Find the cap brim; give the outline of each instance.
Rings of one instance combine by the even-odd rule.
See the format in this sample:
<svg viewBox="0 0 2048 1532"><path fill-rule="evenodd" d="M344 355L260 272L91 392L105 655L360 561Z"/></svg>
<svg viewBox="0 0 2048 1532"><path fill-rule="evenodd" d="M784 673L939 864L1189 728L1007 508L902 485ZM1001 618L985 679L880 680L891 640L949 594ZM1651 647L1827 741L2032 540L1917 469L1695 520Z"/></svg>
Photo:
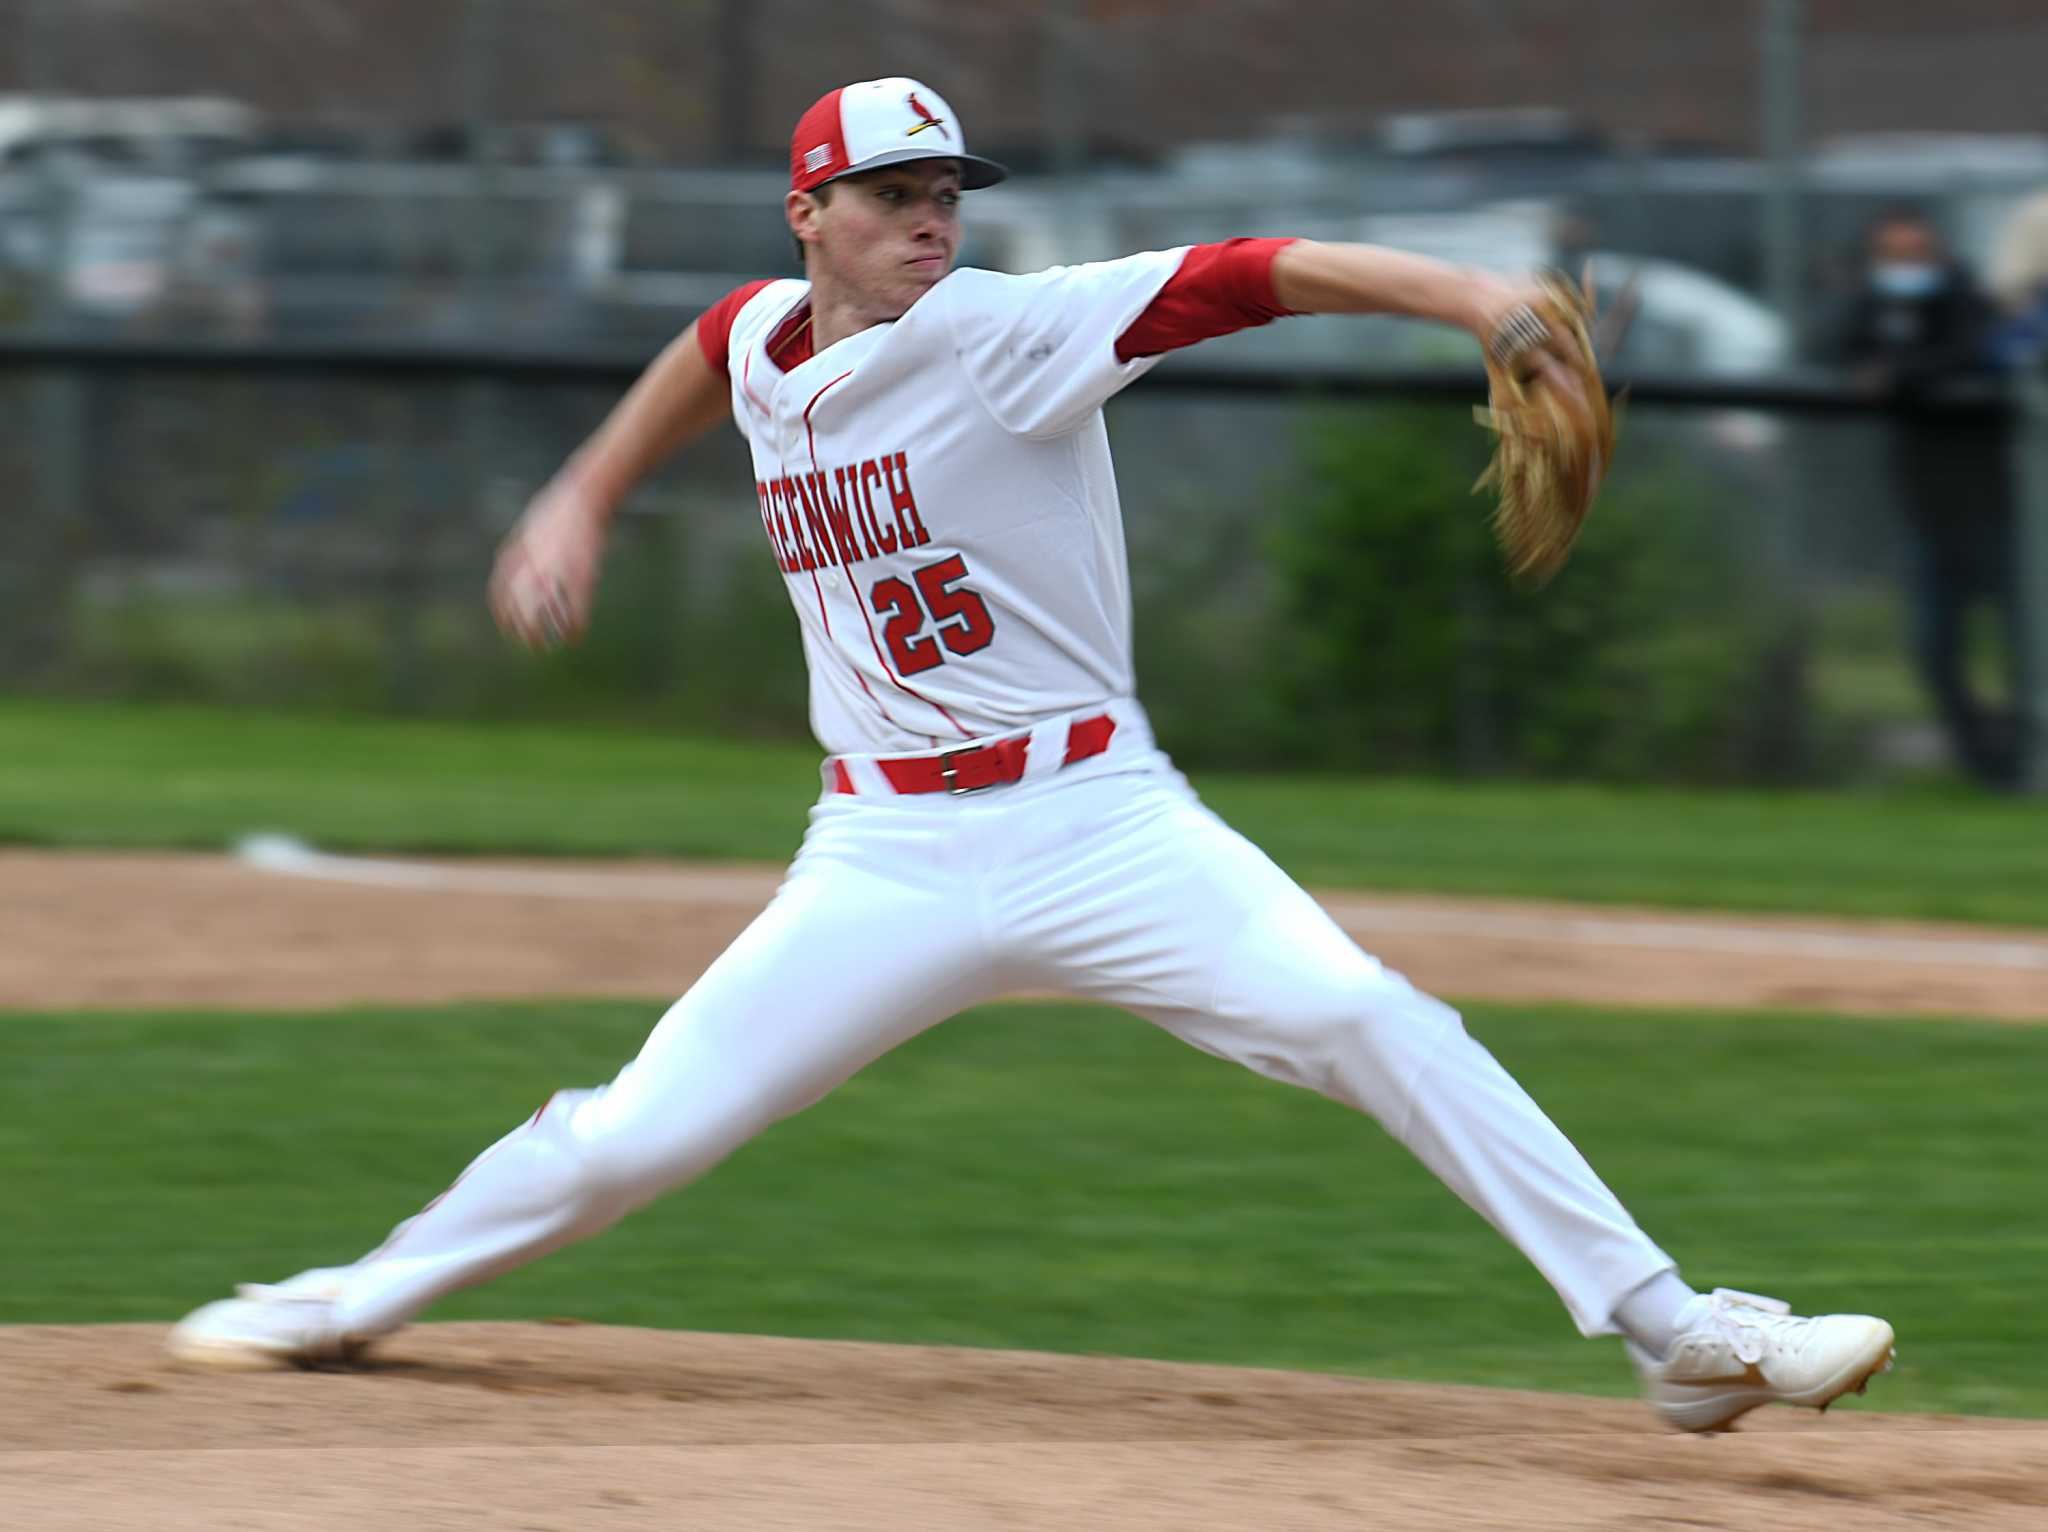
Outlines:
<svg viewBox="0 0 2048 1532"><path fill-rule="evenodd" d="M981 189L994 185L1007 179L1009 172L1006 166L992 160L972 155L959 156L963 167L963 190Z"/></svg>
<svg viewBox="0 0 2048 1532"><path fill-rule="evenodd" d="M961 165L963 190L976 190L992 186L1008 178L1009 172L1006 166L992 160L969 154L908 148L883 153L829 177L819 185L895 165L929 159L951 159Z"/></svg>

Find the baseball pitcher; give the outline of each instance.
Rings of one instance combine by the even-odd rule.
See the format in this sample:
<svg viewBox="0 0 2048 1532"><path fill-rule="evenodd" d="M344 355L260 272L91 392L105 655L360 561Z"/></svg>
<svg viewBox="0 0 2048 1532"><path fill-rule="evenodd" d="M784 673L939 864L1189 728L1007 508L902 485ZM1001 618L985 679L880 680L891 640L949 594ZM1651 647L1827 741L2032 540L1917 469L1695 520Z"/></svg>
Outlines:
<svg viewBox="0 0 2048 1532"><path fill-rule="evenodd" d="M1714 1431L1772 1400L1822 1408L1890 1363L1893 1330L1871 1316L1795 1317L1777 1300L1689 1287L1574 1148L1446 1007L1364 953L1265 855L1206 809L1156 745L1134 692L1129 576L1103 404L1171 350L1294 314L1376 312L1450 324L1473 333L1516 398L1548 393L1569 477L1588 495L1612 443L1597 375L1557 284L1509 281L1382 248L1247 238L1017 276L956 267L962 194L1003 179L1003 167L969 153L959 114L930 86L892 77L830 91L795 126L786 210L805 276L746 284L716 303L665 350L529 508L498 557L489 598L503 628L534 646L576 638L588 624L609 522L632 488L676 450L730 418L751 448L756 514L793 606L810 670L810 722L824 751L821 790L799 853L774 901L658 1023L638 1056L604 1087L560 1092L475 1160L450 1189L365 1257L206 1305L173 1330L170 1351L191 1365L258 1367L342 1359L447 1295L594 1234L717 1162L892 1048L963 1009L1016 990L1060 991L1127 1008L1199 1048L1369 1113L1535 1264L1585 1336L1623 1335L1656 1411L1676 1428Z"/></svg>

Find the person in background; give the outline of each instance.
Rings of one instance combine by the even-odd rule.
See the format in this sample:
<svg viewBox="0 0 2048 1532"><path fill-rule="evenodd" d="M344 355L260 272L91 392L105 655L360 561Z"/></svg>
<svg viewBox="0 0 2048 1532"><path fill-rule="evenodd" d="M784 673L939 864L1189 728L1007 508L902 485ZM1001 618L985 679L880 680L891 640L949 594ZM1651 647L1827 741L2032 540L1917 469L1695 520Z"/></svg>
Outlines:
<svg viewBox="0 0 2048 1532"><path fill-rule="evenodd" d="M1980 696L1969 671L1968 619L1978 606L1988 606L1995 620L2009 684L2020 649L2014 563L2015 524L2004 423L1994 415L1958 409L1943 391L1960 379L1989 374L1994 312L1969 270L1950 253L1935 222L1918 208L1898 207L1881 214L1868 228L1862 279L1830 347L1832 361L1848 370L1861 388L1893 407L1889 437L1908 522L1915 657L1959 763L1980 783L2002 789L2017 786L2021 761L2013 710Z"/></svg>
<svg viewBox="0 0 2048 1532"><path fill-rule="evenodd" d="M2003 316L1993 339L1996 358L2004 366L2018 368L2048 362L2048 188L2022 202L2000 231L1991 264L1990 285Z"/></svg>

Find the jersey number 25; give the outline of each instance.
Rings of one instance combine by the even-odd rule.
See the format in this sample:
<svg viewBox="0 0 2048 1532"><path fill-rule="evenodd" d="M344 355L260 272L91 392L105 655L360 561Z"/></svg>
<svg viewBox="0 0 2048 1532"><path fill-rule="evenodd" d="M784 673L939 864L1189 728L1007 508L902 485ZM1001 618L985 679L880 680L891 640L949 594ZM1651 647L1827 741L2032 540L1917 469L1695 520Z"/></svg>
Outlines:
<svg viewBox="0 0 2048 1532"><path fill-rule="evenodd" d="M996 629L985 602L976 592L956 585L968 576L963 558L957 554L917 569L911 574L916 586L895 575L877 581L870 594L874 613L888 618L882 634L899 675L915 674L942 663L941 641L954 655L969 655L989 645ZM928 619L935 625L936 638L921 635Z"/></svg>

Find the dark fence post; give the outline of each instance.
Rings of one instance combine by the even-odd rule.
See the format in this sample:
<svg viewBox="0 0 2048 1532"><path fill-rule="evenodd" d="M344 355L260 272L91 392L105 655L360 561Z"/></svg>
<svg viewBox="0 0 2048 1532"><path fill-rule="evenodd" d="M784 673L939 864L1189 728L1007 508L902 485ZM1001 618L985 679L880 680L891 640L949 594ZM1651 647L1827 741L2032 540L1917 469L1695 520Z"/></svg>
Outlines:
<svg viewBox="0 0 2048 1532"><path fill-rule="evenodd" d="M11 674L31 681L62 665L67 618L87 531L85 515L87 376L80 370L59 366L37 372L30 383L29 524L11 552L19 556L19 580L10 580L6 598L12 607L10 627L16 635L7 659Z"/></svg>
<svg viewBox="0 0 2048 1532"><path fill-rule="evenodd" d="M2017 374L2014 387L2013 466L2016 493L2017 623L2022 647L2015 680L2015 703L2023 757L2020 778L2025 791L2048 797L2048 356Z"/></svg>

